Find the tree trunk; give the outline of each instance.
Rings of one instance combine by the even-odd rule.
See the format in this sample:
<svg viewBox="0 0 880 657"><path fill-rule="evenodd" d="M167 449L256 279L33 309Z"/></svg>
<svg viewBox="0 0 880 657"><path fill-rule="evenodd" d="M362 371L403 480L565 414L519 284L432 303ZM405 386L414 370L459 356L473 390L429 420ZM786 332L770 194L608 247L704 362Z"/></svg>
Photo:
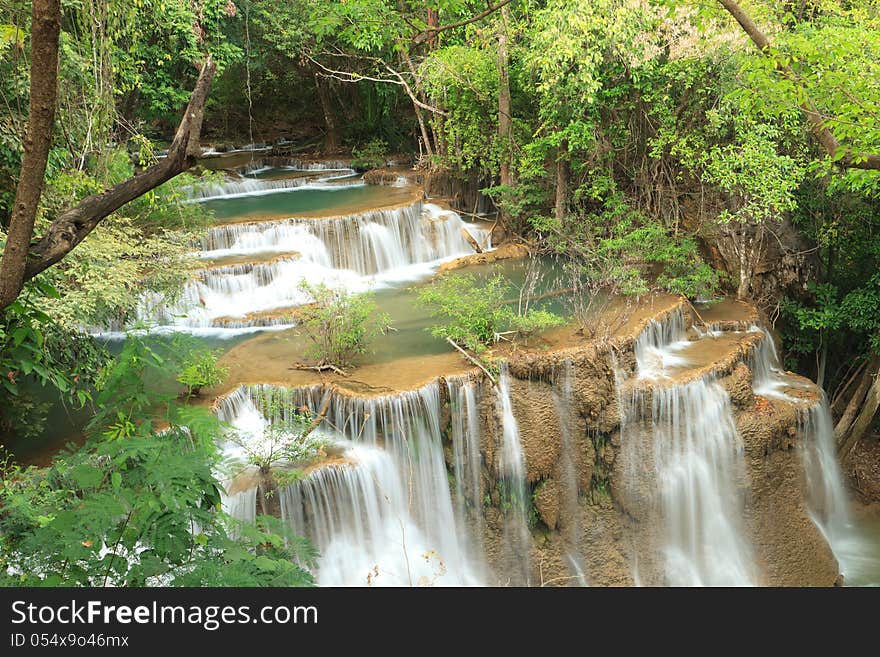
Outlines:
<svg viewBox="0 0 880 657"><path fill-rule="evenodd" d="M816 383L819 388L824 388L825 377L826 373L827 363L829 337L826 330L822 330L820 334L821 345L817 360L817 374Z"/></svg>
<svg viewBox="0 0 880 657"><path fill-rule="evenodd" d="M437 151L432 143L430 133L424 115L423 109L419 104L415 102L415 97L413 99L413 106L425 148L428 157L432 157ZM415 86L415 96L420 96L419 100L423 103L426 103L427 99L421 80L411 58L406 50L406 46L402 46L400 51L401 59L407 66L413 78Z"/></svg>
<svg viewBox="0 0 880 657"><path fill-rule="evenodd" d="M439 12L437 9L429 8L427 10L426 24L429 29L439 27ZM433 50L437 47L438 37L435 32L431 32L431 36L428 40L428 49Z"/></svg>
<svg viewBox="0 0 880 657"><path fill-rule="evenodd" d="M323 149L325 153L334 153L338 151L340 143L337 124L328 88L319 75L315 74L315 80L317 91L321 105L327 130L325 137Z"/></svg>
<svg viewBox="0 0 880 657"><path fill-rule="evenodd" d="M509 62L507 29L509 17L509 7L505 5L501 10L501 19L499 23L498 44L498 60L497 64L499 80L498 103L498 133L502 151L500 166L500 184L507 186L512 183L511 166L512 135L511 124L511 99L509 83Z"/></svg>
<svg viewBox="0 0 880 657"><path fill-rule="evenodd" d="M561 222L567 214L568 200L569 166L567 145L563 142L558 149L556 165L556 182L555 205L555 218Z"/></svg>
<svg viewBox="0 0 880 657"><path fill-rule="evenodd" d="M201 152L199 142L205 104L216 65L209 54L201 68L200 74L167 155L164 159L140 173L98 194L87 197L75 207L57 216L36 244L30 245L33 232L33 220L39 201L39 194L27 196L31 220L24 230L10 231L0 267L0 311L16 299L24 283L58 262L80 243L105 218L127 203L139 197L194 165ZM44 151L40 168L41 175L38 183L41 189L48 151ZM51 68L53 84L57 78L57 69ZM26 204L17 195L16 206ZM56 56L58 35L56 30L54 37ZM34 41L34 48L43 46ZM18 257L18 252L24 252L24 257ZM46 133L51 132L51 125Z"/></svg>
<svg viewBox="0 0 880 657"><path fill-rule="evenodd" d="M880 368L880 357L873 356L865 369L861 379L857 387L849 401L843 413L835 426L834 433L835 442L840 448L848 435L854 421L858 413L861 408L866 395Z"/></svg>
<svg viewBox="0 0 880 657"><path fill-rule="evenodd" d="M34 0L32 5L30 89L28 124L24 145L24 153L5 248L0 265L0 309L7 307L21 292L24 282L29 248L41 195L52 137L57 90L58 50L61 15L59 0Z"/></svg>
<svg viewBox="0 0 880 657"><path fill-rule="evenodd" d="M839 457L844 460L869 429L880 406L880 373L876 368L868 371L866 375L872 382L860 411L852 425L849 434L845 439L839 450Z"/></svg>

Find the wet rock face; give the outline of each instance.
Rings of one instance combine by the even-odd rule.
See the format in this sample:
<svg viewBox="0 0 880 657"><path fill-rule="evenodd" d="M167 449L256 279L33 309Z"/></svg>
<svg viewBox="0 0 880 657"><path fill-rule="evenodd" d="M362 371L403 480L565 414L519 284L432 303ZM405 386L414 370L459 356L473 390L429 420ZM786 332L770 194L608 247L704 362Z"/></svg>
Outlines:
<svg viewBox="0 0 880 657"><path fill-rule="evenodd" d="M556 529L561 505L560 498L561 491L559 485L556 480L552 478L548 478L539 484L534 495L535 506L540 517L546 526L552 530Z"/></svg>
<svg viewBox="0 0 880 657"><path fill-rule="evenodd" d="M566 479L563 422L559 409L559 357L549 354L511 362L511 397L525 457L535 519L532 531L532 584L576 585L570 555L578 553L592 585L633 585L636 575L640 583L664 584L662 559L655 548L660 542L651 422L633 423L621 438L617 393L607 354L592 352L576 360L571 388L570 444L573 463L567 478L575 480L575 493ZM808 512L802 441L793 404L756 396L752 388L752 371L741 361L717 381L729 398L745 464L734 480L745 541L751 546L759 585L832 586L838 578L838 565L824 537L812 521ZM493 454L502 440L494 406L485 408L484 440L490 474ZM503 532L494 497L487 514L497 520L488 524L485 538L488 554L502 554ZM622 458L623 449L635 447L642 456L637 462ZM502 582L505 560L499 556L491 565ZM649 418L653 391L645 389L643 403ZM617 356L626 368L627 353Z"/></svg>
<svg viewBox="0 0 880 657"><path fill-rule="evenodd" d="M748 408L754 404L754 397L752 389L752 374L750 370L743 362L736 366L731 374L721 379L720 383L730 397L733 404L740 408Z"/></svg>
<svg viewBox="0 0 880 657"><path fill-rule="evenodd" d="M560 457L561 449L561 427L551 386L543 381L525 381L518 379L512 379L510 392L514 413L518 423L520 439L526 462L526 478L529 483L534 483L551 475ZM501 439L499 426L496 438L496 451Z"/></svg>

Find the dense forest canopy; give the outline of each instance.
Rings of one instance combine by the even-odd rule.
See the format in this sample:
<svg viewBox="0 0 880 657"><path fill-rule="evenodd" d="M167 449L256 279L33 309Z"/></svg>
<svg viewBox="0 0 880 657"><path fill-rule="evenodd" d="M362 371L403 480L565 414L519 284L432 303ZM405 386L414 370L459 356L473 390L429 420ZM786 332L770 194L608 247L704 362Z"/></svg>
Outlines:
<svg viewBox="0 0 880 657"><path fill-rule="evenodd" d="M45 470L26 470L6 459L0 525L6 560L0 578L71 583L308 584L309 547L283 540L277 527L237 528L214 512L217 421L206 410L155 391L151 377L192 364L193 345L176 343L163 352L133 338L114 356L87 334L89 328L131 326L143 294L177 294L196 266L188 247L210 221L210 210L186 200L189 188L216 180L199 147L283 142L326 157L352 155L372 167L405 153L420 171L478 187L491 202L506 233L560 259L574 289L636 296L660 289L694 300L728 294L755 302L780 332L786 366L818 381L832 403L841 454L871 437L880 398L880 7L876 0L706 1L672 0L68 0L0 0L0 244L3 248L0 305L0 437L39 436L45 422L44 388L87 415L89 441ZM87 535L128 549L100 554Z"/></svg>

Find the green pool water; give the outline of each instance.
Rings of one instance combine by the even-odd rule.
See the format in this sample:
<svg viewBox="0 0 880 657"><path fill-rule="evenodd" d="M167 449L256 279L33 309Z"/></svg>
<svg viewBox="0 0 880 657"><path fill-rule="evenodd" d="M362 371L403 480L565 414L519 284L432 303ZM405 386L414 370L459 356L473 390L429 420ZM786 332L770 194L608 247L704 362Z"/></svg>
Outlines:
<svg viewBox="0 0 880 657"><path fill-rule="evenodd" d="M413 197L413 192L402 188L359 184L355 185L338 185L319 188L295 188L251 195L215 199L204 201L204 206L212 210L218 222L245 221L251 219L266 219L299 216L330 216L338 214L352 214L373 208L401 203Z"/></svg>

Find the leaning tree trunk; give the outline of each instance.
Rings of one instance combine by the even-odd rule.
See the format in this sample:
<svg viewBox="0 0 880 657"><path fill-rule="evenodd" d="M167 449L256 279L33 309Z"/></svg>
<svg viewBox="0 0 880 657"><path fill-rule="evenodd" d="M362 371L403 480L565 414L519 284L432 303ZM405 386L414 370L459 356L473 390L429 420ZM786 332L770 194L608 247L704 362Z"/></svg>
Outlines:
<svg viewBox="0 0 880 657"><path fill-rule="evenodd" d="M835 442L839 447L847 435L852 424L861 407L863 402L872 382L873 373L877 372L880 362L880 358L874 356L866 366L859 381L858 385L849 400L835 427L834 432Z"/></svg>
<svg viewBox="0 0 880 657"><path fill-rule="evenodd" d="M61 260L86 238L105 218L127 203L141 196L193 166L201 152L199 142L206 100L216 65L209 54L201 67L200 74L166 157L158 163L98 194L86 197L77 206L58 215L35 244L31 244L33 233L33 221L39 202L39 195L29 190L26 197L16 197L16 206L23 205L21 210L26 220L25 209L30 213L30 222L10 231L0 267L2 285L0 289L0 311L12 303L21 291L24 283ZM57 62L58 31L36 35L41 39L32 41L34 49L43 49L42 38L51 38L54 44ZM53 88L57 80L57 68L51 68L50 77ZM43 155L39 171L44 174L48 150ZM23 250L25 257L19 255Z"/></svg>
<svg viewBox="0 0 880 657"><path fill-rule="evenodd" d="M866 376L871 378L871 386L860 411L838 451L841 459L845 459L857 444L868 431L880 406L880 372L875 369L867 371Z"/></svg>
<svg viewBox="0 0 880 657"><path fill-rule="evenodd" d="M5 248L0 265L0 309L4 308L17 298L23 287L30 243L40 200L52 137L57 90L58 53L61 13L59 0L34 0L32 6L30 92L27 133L24 142L24 153Z"/></svg>

